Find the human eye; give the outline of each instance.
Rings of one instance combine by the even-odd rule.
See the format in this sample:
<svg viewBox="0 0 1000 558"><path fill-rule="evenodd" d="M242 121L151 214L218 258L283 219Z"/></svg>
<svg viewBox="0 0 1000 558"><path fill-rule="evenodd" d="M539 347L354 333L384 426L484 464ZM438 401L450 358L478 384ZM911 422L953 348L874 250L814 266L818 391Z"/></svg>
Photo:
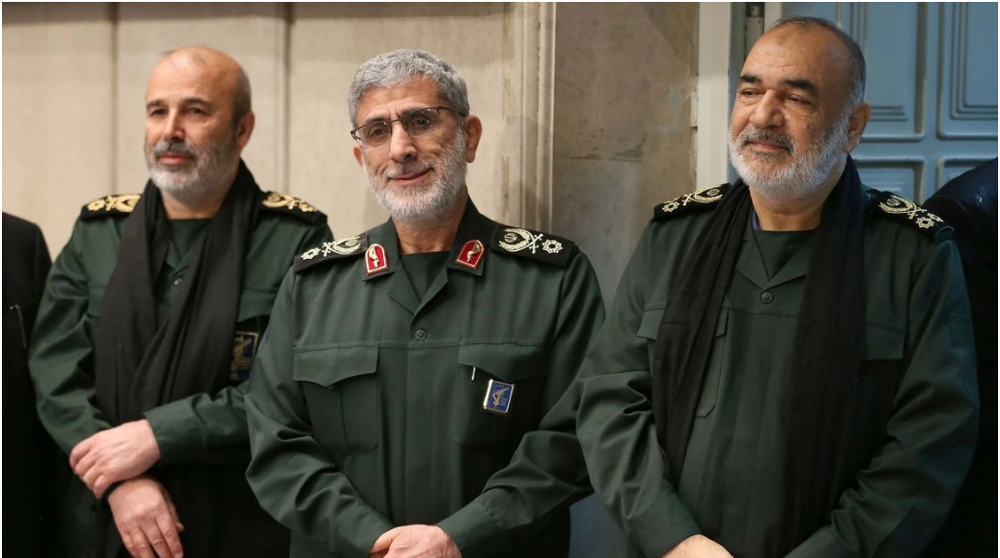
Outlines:
<svg viewBox="0 0 1000 558"><path fill-rule="evenodd" d="M381 121L371 123L362 128L362 136L365 142L374 144L384 142L390 135L389 126L387 122Z"/></svg>
<svg viewBox="0 0 1000 558"><path fill-rule="evenodd" d="M407 115L405 120L407 132L417 132L417 133L429 131L437 121L436 116L436 111L429 108L412 112Z"/></svg>
<svg viewBox="0 0 1000 558"><path fill-rule="evenodd" d="M147 117L158 117L162 116L166 114L166 109L159 107L154 107L147 110Z"/></svg>

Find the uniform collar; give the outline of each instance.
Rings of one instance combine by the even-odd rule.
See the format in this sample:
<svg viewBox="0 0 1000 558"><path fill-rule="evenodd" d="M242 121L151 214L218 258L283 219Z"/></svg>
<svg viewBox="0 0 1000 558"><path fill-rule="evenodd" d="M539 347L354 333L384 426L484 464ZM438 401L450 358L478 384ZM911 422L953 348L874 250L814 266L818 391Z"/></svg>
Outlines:
<svg viewBox="0 0 1000 558"><path fill-rule="evenodd" d="M476 207L471 198L468 198L447 262L447 268L481 277L489 256L488 251L497 223L481 214ZM380 245L385 255L385 269L365 274L363 281L391 275L401 268L398 237L391 217L387 222L367 232L367 241L363 258L367 269L370 249ZM478 264L474 266L459 264L459 258L469 263L468 246L478 240L483 250L470 261L475 262L478 257Z"/></svg>

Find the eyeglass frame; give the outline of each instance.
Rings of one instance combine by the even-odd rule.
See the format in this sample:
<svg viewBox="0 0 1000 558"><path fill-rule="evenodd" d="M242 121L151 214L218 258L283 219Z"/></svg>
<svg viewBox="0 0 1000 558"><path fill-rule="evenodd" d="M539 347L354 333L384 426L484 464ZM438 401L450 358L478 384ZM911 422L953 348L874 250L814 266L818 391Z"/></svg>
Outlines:
<svg viewBox="0 0 1000 558"><path fill-rule="evenodd" d="M361 129L376 123L384 123L388 125L391 137L394 123L399 121L404 130L409 136L409 130L401 121L408 116L416 112L427 110L427 109L444 110L448 111L456 115L461 119L468 117L468 114L464 114L450 107L442 106L429 106L425 107L417 108L408 111L396 118L389 120L381 119L369 122L350 130L351 137L363 148L377 148L382 146L367 146L356 133Z"/></svg>

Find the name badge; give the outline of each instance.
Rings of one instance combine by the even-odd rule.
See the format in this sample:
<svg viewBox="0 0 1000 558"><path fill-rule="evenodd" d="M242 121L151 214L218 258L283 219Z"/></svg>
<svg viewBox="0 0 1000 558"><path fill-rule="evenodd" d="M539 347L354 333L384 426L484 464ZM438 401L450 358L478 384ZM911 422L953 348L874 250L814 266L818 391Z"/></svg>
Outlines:
<svg viewBox="0 0 1000 558"><path fill-rule="evenodd" d="M260 334L255 332L246 332L236 331L234 335L234 342L232 352L232 358L229 376L230 381L239 382L248 380L258 346Z"/></svg>
<svg viewBox="0 0 1000 558"><path fill-rule="evenodd" d="M510 407L515 387L515 384L501 382L494 379L490 379L487 385L486 392L483 403L483 410L489 412L506 416L509 414Z"/></svg>

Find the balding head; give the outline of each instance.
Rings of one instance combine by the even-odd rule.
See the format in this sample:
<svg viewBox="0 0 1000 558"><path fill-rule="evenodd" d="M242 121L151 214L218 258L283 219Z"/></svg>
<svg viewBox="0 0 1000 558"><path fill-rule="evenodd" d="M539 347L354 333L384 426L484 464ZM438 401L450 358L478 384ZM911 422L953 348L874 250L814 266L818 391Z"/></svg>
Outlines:
<svg viewBox="0 0 1000 558"><path fill-rule="evenodd" d="M236 176L242 151L248 142L256 120L250 108L250 89L246 74L236 61L224 53L207 47L187 47L166 52L154 67L146 92L146 133L145 148L148 166L154 183L161 188L166 197L196 210L213 207L221 201Z"/></svg>
<svg viewBox="0 0 1000 558"><path fill-rule="evenodd" d="M191 46L178 48L167 51L162 54L157 65L169 64L175 68L180 69L193 65L213 74L231 93L234 125L241 118L252 110L250 81L244 69L229 55L221 51L206 46Z"/></svg>

